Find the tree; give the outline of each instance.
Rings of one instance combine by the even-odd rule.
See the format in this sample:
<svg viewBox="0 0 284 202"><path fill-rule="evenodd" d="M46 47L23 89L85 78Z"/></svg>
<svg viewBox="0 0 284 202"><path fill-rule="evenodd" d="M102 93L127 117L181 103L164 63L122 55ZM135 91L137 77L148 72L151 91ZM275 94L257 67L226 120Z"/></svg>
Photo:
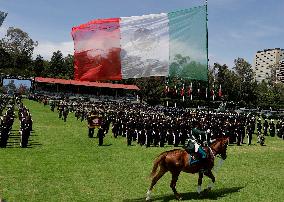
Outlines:
<svg viewBox="0 0 284 202"><path fill-rule="evenodd" d="M9 14L1 11L0 12L0 26L1 28L2 24L7 16Z"/></svg>
<svg viewBox="0 0 284 202"><path fill-rule="evenodd" d="M241 100L249 104L256 104L257 97L257 93L256 88L257 84L255 80L254 82L254 73L250 64L242 58L237 58L239 59L234 60L235 65L233 68L236 72L236 73L240 78L241 79L240 86L240 100Z"/></svg>
<svg viewBox="0 0 284 202"><path fill-rule="evenodd" d="M283 106L284 102L284 84L281 82L276 82L270 87L273 89L271 89L274 96L274 103L277 104L282 104Z"/></svg>
<svg viewBox="0 0 284 202"><path fill-rule="evenodd" d="M64 66L65 76L63 76L67 79L73 79L74 77L74 59L73 55L68 54L64 59Z"/></svg>
<svg viewBox="0 0 284 202"><path fill-rule="evenodd" d="M143 100L150 101L154 101L159 102L161 97L163 93L164 87L164 77L146 77L137 79L136 80L134 83L140 88L139 94L140 92L140 96ZM157 104L156 102L155 104Z"/></svg>
<svg viewBox="0 0 284 202"><path fill-rule="evenodd" d="M63 54L59 50L55 52L54 51L52 57L50 61L49 72L49 76L55 78L62 78L65 72L64 69L64 61Z"/></svg>
<svg viewBox="0 0 284 202"><path fill-rule="evenodd" d="M6 71L5 70L12 67L13 65L12 59L10 54L2 47L0 45L0 72L2 73L6 73Z"/></svg>
<svg viewBox="0 0 284 202"><path fill-rule="evenodd" d="M14 68L10 71L15 74L21 75L30 74L30 69L32 62L32 56L34 48L39 44L37 42L32 40L27 33L20 29L19 28L9 27L5 36L5 37L0 40L0 47L4 49L10 55L12 62L12 68Z"/></svg>
<svg viewBox="0 0 284 202"><path fill-rule="evenodd" d="M23 95L23 94L27 94L28 92L29 91L27 86L22 84L21 83L18 89L17 88L17 93Z"/></svg>
<svg viewBox="0 0 284 202"><path fill-rule="evenodd" d="M190 59L191 58L187 56L185 57L184 58L181 54L177 54L177 56L176 54L173 61L170 65L170 70L169 74L172 78L173 77L180 75L181 71L182 71L184 66L189 63Z"/></svg>
<svg viewBox="0 0 284 202"><path fill-rule="evenodd" d="M7 31L7 33L3 39L1 39L1 43L4 49L13 55L21 55L23 54L30 57L32 56L34 48L35 47L38 45L38 42L31 39L27 33L20 29L19 28L9 27Z"/></svg>
<svg viewBox="0 0 284 202"><path fill-rule="evenodd" d="M267 67L271 69L271 73L270 76L267 77L266 79L267 79L269 84L271 85L277 81L277 76L276 71L279 67L279 64L272 64L274 65L270 65Z"/></svg>
<svg viewBox="0 0 284 202"><path fill-rule="evenodd" d="M8 93L9 92L15 92L17 88L16 87L15 82L14 84L14 80L10 80L8 84L6 85Z"/></svg>
<svg viewBox="0 0 284 202"><path fill-rule="evenodd" d="M43 58L41 55L37 55L36 60L35 58L34 63L33 67L34 66L33 68L34 76L42 76L42 72L45 70L45 66Z"/></svg>

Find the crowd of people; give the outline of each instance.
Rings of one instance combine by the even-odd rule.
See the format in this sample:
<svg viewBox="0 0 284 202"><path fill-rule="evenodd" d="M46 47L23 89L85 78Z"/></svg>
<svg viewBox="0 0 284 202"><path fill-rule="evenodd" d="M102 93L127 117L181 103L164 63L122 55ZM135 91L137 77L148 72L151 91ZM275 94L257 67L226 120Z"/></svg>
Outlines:
<svg viewBox="0 0 284 202"><path fill-rule="evenodd" d="M32 129L32 119L31 115L28 110L23 104L20 97L15 97L3 96L4 95L0 96L0 117L1 115L0 124L0 147L4 149L7 145L10 134L14 123L14 119L16 118L15 108L19 109L18 110L18 116L20 123L19 136L20 134L20 147L24 148L28 146L28 143L29 139ZM4 113L5 109L7 111Z"/></svg>
<svg viewBox="0 0 284 202"><path fill-rule="evenodd" d="M251 114L247 114L227 112L200 111L178 108L159 106L151 106L139 103L134 104L127 102L89 102L77 100L69 101L66 99L56 101L46 98L38 99L44 103L49 103L52 111L57 107L59 117L66 121L69 112L73 112L78 121L88 121L89 133L88 137L93 137L95 128L99 126L97 137L99 137L99 145L103 145L103 138L108 132L110 128L115 139L119 136L126 137L127 146L135 142L141 146L145 145L146 147L155 146L165 147L165 145L182 146L186 145L189 138L194 138L199 144L208 143L213 139L224 136L230 137L230 143L239 145L243 144L252 145L252 136L256 134L259 142L263 141L263 137L268 135L272 136L277 136L284 139L284 124L283 120L279 120L276 124L274 120L262 120L261 118ZM202 131L198 133L192 133L193 130Z"/></svg>

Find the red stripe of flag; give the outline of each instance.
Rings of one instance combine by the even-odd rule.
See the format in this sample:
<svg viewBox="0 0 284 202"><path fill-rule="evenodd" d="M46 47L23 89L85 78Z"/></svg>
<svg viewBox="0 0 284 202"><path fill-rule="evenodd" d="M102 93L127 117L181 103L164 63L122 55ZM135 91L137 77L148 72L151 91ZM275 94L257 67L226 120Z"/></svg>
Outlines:
<svg viewBox="0 0 284 202"><path fill-rule="evenodd" d="M121 63L120 54L121 50L120 45L120 18L112 18L108 19L94 20L89 22L72 28L72 35L74 42L74 47L75 51L74 56L75 80L87 81L108 80L122 80L121 69Z"/></svg>

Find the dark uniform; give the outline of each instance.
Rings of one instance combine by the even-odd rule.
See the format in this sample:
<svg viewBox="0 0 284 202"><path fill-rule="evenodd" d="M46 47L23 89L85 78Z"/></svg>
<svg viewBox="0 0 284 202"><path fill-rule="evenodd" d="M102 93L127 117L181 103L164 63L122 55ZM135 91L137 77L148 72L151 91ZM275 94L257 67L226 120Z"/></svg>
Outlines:
<svg viewBox="0 0 284 202"><path fill-rule="evenodd" d="M259 119L257 123L257 132L258 142L257 140L258 144L260 142L260 138L262 133L262 128L261 119Z"/></svg>
<svg viewBox="0 0 284 202"><path fill-rule="evenodd" d="M275 136L275 125L273 120L272 119L270 125L269 123L269 128L270 136L273 137Z"/></svg>
<svg viewBox="0 0 284 202"><path fill-rule="evenodd" d="M92 113L87 117L89 132L88 134L89 138L93 138L95 128L101 125L102 124L101 121L101 117L93 113Z"/></svg>
<svg viewBox="0 0 284 202"><path fill-rule="evenodd" d="M263 125L264 133L265 136L267 136L268 128L269 125L267 120L266 119Z"/></svg>
<svg viewBox="0 0 284 202"><path fill-rule="evenodd" d="M253 131L253 127L252 123L249 123L247 127L247 131L248 145L251 145Z"/></svg>
<svg viewBox="0 0 284 202"><path fill-rule="evenodd" d="M102 146L103 144L103 139L105 136L104 131L102 127L100 127L98 131L98 134L97 134L99 141L99 146Z"/></svg>

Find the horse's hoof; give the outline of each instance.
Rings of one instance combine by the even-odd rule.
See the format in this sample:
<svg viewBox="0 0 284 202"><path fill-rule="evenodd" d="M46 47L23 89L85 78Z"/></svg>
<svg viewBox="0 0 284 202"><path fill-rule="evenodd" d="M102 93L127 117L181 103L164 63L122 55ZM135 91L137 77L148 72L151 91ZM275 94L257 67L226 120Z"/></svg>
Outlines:
<svg viewBox="0 0 284 202"><path fill-rule="evenodd" d="M180 194L176 194L175 197L177 200L182 200L182 198Z"/></svg>

